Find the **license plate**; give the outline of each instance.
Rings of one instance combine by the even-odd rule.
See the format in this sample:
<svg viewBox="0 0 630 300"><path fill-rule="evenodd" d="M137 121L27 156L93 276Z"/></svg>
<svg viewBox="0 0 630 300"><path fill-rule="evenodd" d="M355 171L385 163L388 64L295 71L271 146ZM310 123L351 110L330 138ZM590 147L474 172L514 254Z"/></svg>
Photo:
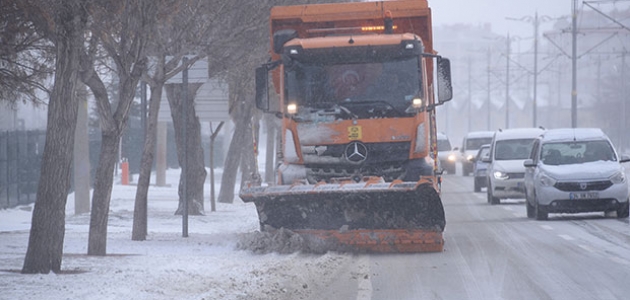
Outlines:
<svg viewBox="0 0 630 300"><path fill-rule="evenodd" d="M598 192L574 192L569 195L571 200L590 199L597 199L598 197Z"/></svg>

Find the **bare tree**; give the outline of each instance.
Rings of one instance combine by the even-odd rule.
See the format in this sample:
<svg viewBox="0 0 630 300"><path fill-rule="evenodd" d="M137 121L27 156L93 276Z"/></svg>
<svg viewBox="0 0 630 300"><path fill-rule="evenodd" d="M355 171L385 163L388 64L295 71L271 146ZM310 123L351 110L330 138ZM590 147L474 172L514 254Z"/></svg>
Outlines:
<svg viewBox="0 0 630 300"><path fill-rule="evenodd" d="M205 57L210 47L207 42L212 32L216 32L219 27L216 23L220 21L219 17L229 2L198 0L182 0L174 3L170 10L171 14L166 18L160 18L160 22L155 25L148 51L154 62L143 78L151 88L151 98L149 104L149 115L147 121L147 128L135 200L134 223L132 234L132 240L146 240L147 228L147 213L148 191L156 141L158 113L163 89L167 80L199 60ZM188 205L189 209L203 207L203 182L206 176L199 170L190 170L199 177L191 181L191 192L199 197L189 195L187 199L196 200L198 205ZM197 53L189 58L189 65L185 66L180 63L183 56L192 53ZM190 159L199 159L193 165L203 166L203 156L195 155ZM180 208L184 198L181 193L183 179L186 174L182 174L180 181ZM192 145L196 149L201 149L200 135L198 139L194 139L198 144ZM179 152L183 147L180 145L178 149L178 159L184 154ZM177 110L179 99L174 99L173 103ZM199 120L195 117L190 119L193 124ZM200 210L190 212L194 214L201 214ZM174 122L180 118L176 117Z"/></svg>
<svg viewBox="0 0 630 300"><path fill-rule="evenodd" d="M233 63L229 69L230 99L230 112L232 120L235 124L235 129L226 159L218 201L225 203L233 203L237 174L240 167L243 182L250 179L254 168L253 145L254 137L258 136L257 130L260 117L255 109L254 100L254 69L269 59L269 11L272 6L281 5L293 5L311 3L336 2L350 2L341 0L303 0L299 1L279 0L257 1L253 4L250 0L240 4L248 8L233 12L239 16L232 18L236 20L251 20L252 24L257 24L257 26L241 33L241 44L246 42L249 47L241 47L233 51L229 56L229 61Z"/></svg>
<svg viewBox="0 0 630 300"><path fill-rule="evenodd" d="M102 142L99 162L97 168L93 193L88 246L88 255L105 255L106 251L108 215L113 181L113 176L120 140L127 123L130 107L135 95L136 88L139 80L145 70L147 62L145 47L149 38L153 22L158 18L157 7L163 1L137 0L99 2L92 9L93 26L91 27L92 39L82 58L81 63L83 70L82 80L91 90L95 97L100 118ZM103 48L113 63L115 72L118 78L118 85L116 107L112 107L107 91L95 67L95 62L98 46Z"/></svg>
<svg viewBox="0 0 630 300"><path fill-rule="evenodd" d="M79 58L87 17L84 8L87 1L79 0L51 1L16 1L20 8L29 11L42 31L53 41L56 51L56 56L54 84L50 97L48 109L47 132L41 166L41 173L37 193L37 199L33 210L30 237L22 273L59 273L61 269L65 228L65 208L70 182L72 166L74 137L77 116L78 102L75 96L75 89L78 82Z"/></svg>
<svg viewBox="0 0 630 300"><path fill-rule="evenodd" d="M36 94L38 90L50 93L48 83L53 73L55 48L41 29L43 15L33 14L37 7L25 2L18 3L14 0L0 1L0 47L0 101L15 102L21 100L37 104L43 103Z"/></svg>

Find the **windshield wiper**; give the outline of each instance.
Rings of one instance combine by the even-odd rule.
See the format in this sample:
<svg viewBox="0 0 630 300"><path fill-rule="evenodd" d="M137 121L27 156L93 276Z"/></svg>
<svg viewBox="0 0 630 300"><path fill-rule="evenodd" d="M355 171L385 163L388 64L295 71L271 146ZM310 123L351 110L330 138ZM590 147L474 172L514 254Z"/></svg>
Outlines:
<svg viewBox="0 0 630 300"><path fill-rule="evenodd" d="M382 100L364 100L362 101L356 101L344 102L344 104L370 104L374 103L381 104L386 106L387 111L391 111L395 112L398 116L404 116L405 114L401 112L394 106L390 103L386 101ZM368 112L372 113L373 115L374 111L374 108L371 108Z"/></svg>
<svg viewBox="0 0 630 300"><path fill-rule="evenodd" d="M320 102L313 106L312 108L317 111L318 114L325 115L338 115L342 112L349 116L353 119L358 119L358 116L351 111L351 110L344 106L334 102ZM321 107L324 106L326 107Z"/></svg>

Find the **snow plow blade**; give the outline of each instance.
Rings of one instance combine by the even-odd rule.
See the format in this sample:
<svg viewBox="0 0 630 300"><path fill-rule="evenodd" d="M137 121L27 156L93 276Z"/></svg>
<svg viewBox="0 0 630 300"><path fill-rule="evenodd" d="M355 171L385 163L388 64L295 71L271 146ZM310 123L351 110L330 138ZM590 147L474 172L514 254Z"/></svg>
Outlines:
<svg viewBox="0 0 630 300"><path fill-rule="evenodd" d="M240 197L244 202L255 202L262 231L271 231L281 229L290 230L298 234L311 244L317 244L317 248L334 251L365 252L442 252L444 243L442 235L445 225L444 209L432 179L422 179L417 182L404 182L400 181L384 182L380 179L372 178L361 182L322 183L313 185L302 184L261 187L248 187L241 190Z"/></svg>

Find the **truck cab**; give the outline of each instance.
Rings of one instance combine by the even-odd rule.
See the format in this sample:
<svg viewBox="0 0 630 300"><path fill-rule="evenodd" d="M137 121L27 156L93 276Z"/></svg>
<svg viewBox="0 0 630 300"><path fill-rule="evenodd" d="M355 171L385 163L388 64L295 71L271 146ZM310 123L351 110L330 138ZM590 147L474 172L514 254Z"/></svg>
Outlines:
<svg viewBox="0 0 630 300"><path fill-rule="evenodd" d="M290 184L304 179L309 183L328 182L336 178L362 178L368 176L378 176L389 182L394 180L417 181L422 176L435 176L437 164L429 155L436 133L433 108L451 98L449 61L432 53L430 35L423 31L405 32L416 25L419 29L425 15L410 17L404 7L419 10L428 10L421 1L397 1L393 2L376 2L383 7L379 15L358 11L343 20L320 22L327 18L334 19L336 15L326 15L326 9L315 11L293 6L276 8L272 12L273 47L272 62L257 70L257 106L263 110L274 111L282 120L282 146L278 156L283 159L278 171L278 184ZM270 103L267 84L268 71L272 72L274 87L279 96L277 103ZM433 59L438 61L438 102L433 99ZM344 3L336 6L352 8L357 3ZM401 15L400 20L391 15ZM299 14L301 21L294 20Z"/></svg>

